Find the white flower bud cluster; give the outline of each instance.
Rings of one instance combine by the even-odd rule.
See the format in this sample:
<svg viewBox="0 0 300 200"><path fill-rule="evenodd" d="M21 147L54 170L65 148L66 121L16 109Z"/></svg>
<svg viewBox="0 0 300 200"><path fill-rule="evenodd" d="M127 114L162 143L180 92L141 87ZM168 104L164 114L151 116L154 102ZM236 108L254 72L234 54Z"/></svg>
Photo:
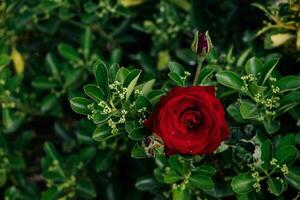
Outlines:
<svg viewBox="0 0 300 200"><path fill-rule="evenodd" d="M108 122L108 126L112 129L111 132L113 135L117 134L119 131L116 125L118 124L111 119L109 119Z"/></svg>
<svg viewBox="0 0 300 200"><path fill-rule="evenodd" d="M190 72L186 71L184 72L184 76L180 76L180 79L183 81L187 80L187 78L192 74Z"/></svg>
<svg viewBox="0 0 300 200"><path fill-rule="evenodd" d="M124 88L122 84L120 82L116 81L112 82L114 83L109 84L109 87L110 89L115 91L114 93L118 95L121 100L124 100L126 96L127 90L127 88Z"/></svg>

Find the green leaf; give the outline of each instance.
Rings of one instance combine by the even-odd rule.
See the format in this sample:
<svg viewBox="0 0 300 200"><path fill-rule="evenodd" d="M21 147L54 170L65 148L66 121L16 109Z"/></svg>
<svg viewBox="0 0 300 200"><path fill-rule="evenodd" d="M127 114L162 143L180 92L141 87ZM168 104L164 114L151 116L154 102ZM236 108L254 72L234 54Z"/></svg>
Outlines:
<svg viewBox="0 0 300 200"><path fill-rule="evenodd" d="M270 134L276 133L279 130L280 126L280 122L276 120L268 119L270 118L265 118L265 121L264 119L263 124L267 132Z"/></svg>
<svg viewBox="0 0 300 200"><path fill-rule="evenodd" d="M246 73L249 74L253 74L255 76L259 75L259 73L261 73L263 65L260 59L256 58L257 57L253 57L249 59L246 64L245 69Z"/></svg>
<svg viewBox="0 0 300 200"><path fill-rule="evenodd" d="M244 63L251 51L251 48L250 48L246 49L246 50L242 52L237 61L237 67L241 67L245 64Z"/></svg>
<svg viewBox="0 0 300 200"><path fill-rule="evenodd" d="M294 188L299 191L300 189L300 167L295 167L293 166L288 168L288 173L284 175L285 178L288 183Z"/></svg>
<svg viewBox="0 0 300 200"><path fill-rule="evenodd" d="M76 190L78 194L79 192L79 196L86 198L95 198L97 195L95 188L92 182L84 180L78 180L80 181L76 181Z"/></svg>
<svg viewBox="0 0 300 200"><path fill-rule="evenodd" d="M131 152L131 157L138 159L145 158L147 157L145 152L142 146L138 143L136 143L133 148Z"/></svg>
<svg viewBox="0 0 300 200"><path fill-rule="evenodd" d="M87 25L84 29L84 32L82 38L82 46L84 58L87 59L90 54L91 46L91 40L92 42L91 38L92 34L91 33L91 28L88 26Z"/></svg>
<svg viewBox="0 0 300 200"><path fill-rule="evenodd" d="M168 162L171 168L177 172L177 173L182 174L184 173L184 164L182 160L179 160L182 158L178 155L175 155L171 156L168 160Z"/></svg>
<svg viewBox="0 0 300 200"><path fill-rule="evenodd" d="M84 162L84 164L86 164L90 162L94 157L96 154L96 148L94 147L84 147L86 148L81 148L78 156L78 160L82 162Z"/></svg>
<svg viewBox="0 0 300 200"><path fill-rule="evenodd" d="M273 145L271 141L272 140L266 139L261 145L261 155L262 167L266 170L270 164L269 161L270 163L270 161L273 157Z"/></svg>
<svg viewBox="0 0 300 200"><path fill-rule="evenodd" d="M189 191L186 187L177 187L177 188L172 190L172 200L191 200L191 195Z"/></svg>
<svg viewBox="0 0 300 200"><path fill-rule="evenodd" d="M271 177L270 177L267 179L268 189L270 192L271 193L277 196L279 196L284 190L285 189L283 183L282 185L281 181Z"/></svg>
<svg viewBox="0 0 300 200"><path fill-rule="evenodd" d="M254 189L252 185L257 181L250 175L252 174L246 173L242 173L240 174L239 174L232 179L231 186L234 192L236 192L238 194L246 194L250 192Z"/></svg>
<svg viewBox="0 0 300 200"><path fill-rule="evenodd" d="M175 72L171 72L169 73L168 74L168 75L170 78L171 79L176 83L176 85L180 86L184 86L184 83L180 76L176 73Z"/></svg>
<svg viewBox="0 0 300 200"><path fill-rule="evenodd" d="M114 63L114 64L111 65L108 70L109 78L111 80L115 80L116 78L116 76L120 68L119 64Z"/></svg>
<svg viewBox="0 0 300 200"><path fill-rule="evenodd" d="M41 106L41 110L42 112L46 112L53 108L57 102L58 101L58 97L57 94L51 93L50 94L46 96L42 99Z"/></svg>
<svg viewBox="0 0 300 200"><path fill-rule="evenodd" d="M137 111L141 109L146 108L147 111L151 111L152 109L152 105L151 101L147 98L149 97L144 96L140 95L142 96L138 96L136 100L135 105Z"/></svg>
<svg viewBox="0 0 300 200"><path fill-rule="evenodd" d="M47 191L42 192L42 200L57 200L60 193L56 187L51 187L46 190Z"/></svg>
<svg viewBox="0 0 300 200"><path fill-rule="evenodd" d="M14 122L12 114L10 109L6 108L2 108L2 122L4 126L6 129L10 129L14 126Z"/></svg>
<svg viewBox="0 0 300 200"><path fill-rule="evenodd" d="M171 168L170 169L169 168L163 176L164 180L164 182L168 184L172 184L180 180L182 180L182 177L177 174L176 171Z"/></svg>
<svg viewBox="0 0 300 200"><path fill-rule="evenodd" d="M91 100L81 97L75 97L70 100L71 108L72 108L74 112L85 115L87 115L91 113L90 109L89 109L86 107L92 103L92 101Z"/></svg>
<svg viewBox="0 0 300 200"><path fill-rule="evenodd" d="M106 101L105 96L102 91L98 86L91 84L87 84L89 85L84 86L84 90L85 94L97 102L97 103L101 101Z"/></svg>
<svg viewBox="0 0 300 200"><path fill-rule="evenodd" d="M279 57L277 56L273 56L273 57L269 59L263 64L262 71L262 76L263 80L262 84L264 84L268 78L269 78L277 64L278 64L279 60Z"/></svg>
<svg viewBox="0 0 300 200"><path fill-rule="evenodd" d="M142 140L144 136L148 135L149 133L148 129L143 127L137 127L139 128L135 128L129 132L128 137L133 140L138 141Z"/></svg>
<svg viewBox="0 0 300 200"><path fill-rule="evenodd" d="M243 118L240 111L240 107L238 103L233 103L229 105L226 109L227 113L236 121L240 123L244 123L246 122Z"/></svg>
<svg viewBox="0 0 300 200"><path fill-rule="evenodd" d="M95 63L93 67L93 71L95 76L96 81L99 87L100 87L104 94L107 99L110 99L110 93L109 86L108 73L107 68L104 62L102 62L99 58Z"/></svg>
<svg viewBox="0 0 300 200"><path fill-rule="evenodd" d="M212 166L207 164L202 164L204 165L201 165L197 168L196 173L200 175L204 175L210 177L214 176L217 170Z"/></svg>
<svg viewBox="0 0 300 200"><path fill-rule="evenodd" d="M208 67L203 68L200 73L197 80L196 85L203 85L208 78L209 77L210 77L215 70L213 67L212 67L206 66Z"/></svg>
<svg viewBox="0 0 300 200"><path fill-rule="evenodd" d="M116 76L115 80L123 84L125 80L129 73L129 70L127 68L121 67L118 71L116 75Z"/></svg>
<svg viewBox="0 0 300 200"><path fill-rule="evenodd" d="M141 90L141 94L144 95L148 95L152 90L152 88L155 82L155 79L151 79L153 80L150 80L145 83L144 84Z"/></svg>
<svg viewBox="0 0 300 200"><path fill-rule="evenodd" d="M133 70L129 73L124 82L123 87L127 87L126 97L126 101L127 101L134 90L135 87L138 81L139 77L141 73L141 70L140 70L134 69L136 70Z"/></svg>
<svg viewBox="0 0 300 200"><path fill-rule="evenodd" d="M281 92L285 92L299 89L300 87L300 76L296 76L290 75L291 76L286 76L282 78L275 83L275 86L279 87L280 91Z"/></svg>
<svg viewBox="0 0 300 200"><path fill-rule="evenodd" d="M3 54L1 54L0 57L0 72L2 68L9 64L11 60L10 57L10 56Z"/></svg>
<svg viewBox="0 0 300 200"><path fill-rule="evenodd" d="M62 43L58 45L58 51L62 57L63 57L68 60L73 61L78 61L80 60L80 56L78 52L70 45L68 44Z"/></svg>
<svg viewBox="0 0 300 200"><path fill-rule="evenodd" d="M21 74L17 75L16 75L11 78L7 81L7 89L11 91L15 91L20 85L22 81L24 76Z"/></svg>
<svg viewBox="0 0 300 200"><path fill-rule="evenodd" d="M170 71L176 74L180 77L180 76L184 76L184 71L185 71L183 67L178 63L174 62L169 62L168 66Z"/></svg>
<svg viewBox="0 0 300 200"><path fill-rule="evenodd" d="M107 170L110 166L114 158L114 152L111 150L106 150L98 152L96 156L94 165L96 173L97 172L101 172Z"/></svg>
<svg viewBox="0 0 300 200"><path fill-rule="evenodd" d="M46 63L48 67L49 67L51 72L54 75L52 76L58 77L59 75L57 64L55 59L54 58L52 53L48 53L46 56Z"/></svg>
<svg viewBox="0 0 300 200"><path fill-rule="evenodd" d="M104 124L98 127L94 130L92 138L96 141L100 142L116 136L120 134L112 134L111 129L107 124Z"/></svg>
<svg viewBox="0 0 300 200"><path fill-rule="evenodd" d="M101 112L102 111L98 111L94 114L93 115L93 122L96 124L100 124L106 122L111 116L110 114L106 114Z"/></svg>
<svg viewBox="0 0 300 200"><path fill-rule="evenodd" d="M151 191L161 186L161 184L157 182L155 178L151 176L146 176L139 178L135 184L135 188L136 188L141 191Z"/></svg>
<svg viewBox="0 0 300 200"><path fill-rule="evenodd" d="M154 106L160 99L160 98L166 94L163 90L154 90L150 92L147 96L151 101L151 102Z"/></svg>
<svg viewBox="0 0 300 200"><path fill-rule="evenodd" d="M278 161L279 166L280 165L285 164L289 166L290 165L294 163L298 156L298 152L296 147L295 146L287 145L288 146L284 146L278 149L275 155L275 157Z"/></svg>
<svg viewBox="0 0 300 200"><path fill-rule="evenodd" d="M61 160L59 155L56 150L53 144L49 142L46 142L43 147L45 154L51 158L52 160L56 160L60 161Z"/></svg>
<svg viewBox="0 0 300 200"><path fill-rule="evenodd" d="M300 92L298 91L293 91L295 92L291 92L285 95L281 98L280 103L281 106L291 104L295 106L296 105L299 103L300 103Z"/></svg>
<svg viewBox="0 0 300 200"><path fill-rule="evenodd" d="M225 86L233 89L237 91L241 91L242 86L244 85L243 81L238 75L233 72L229 71L221 71L223 72L218 72L216 75L217 82Z"/></svg>
<svg viewBox="0 0 300 200"><path fill-rule="evenodd" d="M189 184L192 186L202 190L209 190L213 188L214 187L214 183L210 177L208 176L197 174L192 174L192 175L189 179Z"/></svg>
<svg viewBox="0 0 300 200"><path fill-rule="evenodd" d="M33 83L31 83L33 87L40 89L50 89L54 88L58 86L58 84L52 80L48 80L50 79L43 77L39 77L41 78L36 78L36 79L31 82Z"/></svg>
<svg viewBox="0 0 300 200"><path fill-rule="evenodd" d="M240 112L244 120L245 119L254 119L258 117L260 113L257 107L256 106L256 105L249 101L243 100L241 100L240 105Z"/></svg>

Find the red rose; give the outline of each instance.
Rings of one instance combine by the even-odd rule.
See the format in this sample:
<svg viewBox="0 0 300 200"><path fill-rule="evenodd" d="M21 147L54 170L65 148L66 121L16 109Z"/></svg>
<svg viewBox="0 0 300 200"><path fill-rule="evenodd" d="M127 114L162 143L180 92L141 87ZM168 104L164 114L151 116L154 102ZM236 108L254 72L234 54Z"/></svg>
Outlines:
<svg viewBox="0 0 300 200"><path fill-rule="evenodd" d="M212 153L220 144L224 140L228 138L229 133L224 116L224 111L222 106L220 100L215 97L215 89L211 86L192 86L190 87L176 87L170 91L167 95L161 98L154 111L145 122L145 126L151 129L153 133L161 137L164 143L166 155L169 155L178 153L185 154L205 154Z"/></svg>

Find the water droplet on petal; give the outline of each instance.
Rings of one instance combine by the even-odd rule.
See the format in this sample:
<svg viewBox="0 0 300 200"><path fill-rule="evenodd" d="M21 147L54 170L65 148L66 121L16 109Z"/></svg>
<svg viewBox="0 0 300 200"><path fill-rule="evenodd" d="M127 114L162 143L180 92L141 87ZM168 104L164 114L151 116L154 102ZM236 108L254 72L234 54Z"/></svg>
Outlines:
<svg viewBox="0 0 300 200"><path fill-rule="evenodd" d="M186 142L189 144L191 144L191 141L189 140Z"/></svg>
<svg viewBox="0 0 300 200"><path fill-rule="evenodd" d="M193 151L191 150L188 152L191 154L193 154Z"/></svg>
<svg viewBox="0 0 300 200"><path fill-rule="evenodd" d="M175 132L173 131L170 133L173 135L175 135Z"/></svg>

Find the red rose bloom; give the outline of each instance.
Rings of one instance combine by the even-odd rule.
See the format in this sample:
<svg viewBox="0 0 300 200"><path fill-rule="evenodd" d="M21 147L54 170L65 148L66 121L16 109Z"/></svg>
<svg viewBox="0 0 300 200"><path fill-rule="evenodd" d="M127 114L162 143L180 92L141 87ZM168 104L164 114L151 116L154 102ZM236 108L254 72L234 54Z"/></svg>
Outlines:
<svg viewBox="0 0 300 200"><path fill-rule="evenodd" d="M165 153L168 155L179 153L184 154L205 154L212 153L220 144L224 140L228 138L229 133L224 116L224 111L222 106L220 100L215 97L215 89L211 86L192 86L190 87L176 87L170 91L167 95L161 98L154 111L145 122L145 126L151 129L153 133L162 138L165 148Z"/></svg>

